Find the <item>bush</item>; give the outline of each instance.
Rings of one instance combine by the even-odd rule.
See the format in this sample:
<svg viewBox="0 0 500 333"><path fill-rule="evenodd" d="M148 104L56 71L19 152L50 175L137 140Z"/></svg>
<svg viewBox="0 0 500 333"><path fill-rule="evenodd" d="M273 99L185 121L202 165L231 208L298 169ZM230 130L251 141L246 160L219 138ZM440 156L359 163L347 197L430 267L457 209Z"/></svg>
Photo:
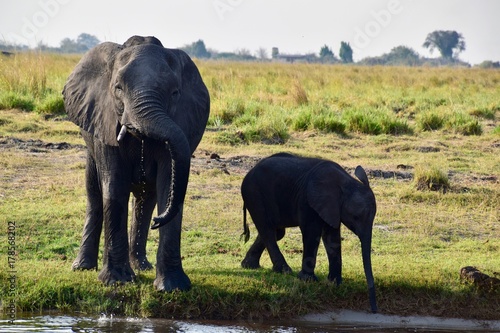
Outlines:
<svg viewBox="0 0 500 333"><path fill-rule="evenodd" d="M12 109L17 108L26 111L32 111L35 107L35 103L33 97L27 96L12 92L5 93L0 96L0 109Z"/></svg>
<svg viewBox="0 0 500 333"><path fill-rule="evenodd" d="M53 95L49 95L48 97L44 99L41 103L37 105L35 109L38 113L56 115L63 114L65 110L64 107L64 101L62 97L62 96Z"/></svg>
<svg viewBox="0 0 500 333"><path fill-rule="evenodd" d="M292 129L296 131L304 131L308 130L311 124L311 121L312 117L311 112L305 111L307 112L302 112L293 120L292 125Z"/></svg>
<svg viewBox="0 0 500 333"><path fill-rule="evenodd" d="M283 144L289 139L290 135L288 131L288 125L285 118L282 116L283 112L277 112L271 113L264 117L258 118L256 124L248 126L243 131L243 133L245 140L253 142L260 142L270 144Z"/></svg>
<svg viewBox="0 0 500 333"><path fill-rule="evenodd" d="M424 112L417 115L416 120L417 126L420 130L425 131L430 131L437 130L443 127L444 123L444 119L441 115L436 112L428 111L429 112Z"/></svg>
<svg viewBox="0 0 500 333"><path fill-rule="evenodd" d="M443 190L445 193L450 187L448 176L445 172L436 167L430 167L426 168L420 167L416 167L415 172L414 181L418 190L429 190L436 191Z"/></svg>
<svg viewBox="0 0 500 333"><path fill-rule="evenodd" d="M389 117L387 117L382 120L383 133L387 134L396 135L411 134L414 132L413 131L406 121L398 119L394 119Z"/></svg>
<svg viewBox="0 0 500 333"><path fill-rule="evenodd" d="M463 135L481 135L483 131L481 125L477 119L467 114L463 113L456 113L446 122L446 127L454 131Z"/></svg>
<svg viewBox="0 0 500 333"><path fill-rule="evenodd" d="M308 104L308 98L307 94L305 90L300 83L301 82L296 81L293 86L292 88L291 95L293 100L296 104L297 105L304 105Z"/></svg>
<svg viewBox="0 0 500 333"><path fill-rule="evenodd" d="M480 117L486 119L493 120L495 119L495 115L497 111L500 111L500 106L496 105L495 106L489 107L476 108L469 111L469 114L473 116Z"/></svg>
<svg viewBox="0 0 500 333"><path fill-rule="evenodd" d="M234 119L244 114L245 110L245 106L244 102L238 99L234 100L232 100L227 103L227 107L226 108L222 110L222 114L220 116L221 120L226 124L227 124L231 123Z"/></svg>
<svg viewBox="0 0 500 333"><path fill-rule="evenodd" d="M319 115L313 118L312 124L314 128L324 132L332 133L345 134L346 126L342 121L338 119L334 116L323 115Z"/></svg>
<svg viewBox="0 0 500 333"><path fill-rule="evenodd" d="M382 126L379 121L375 118L373 114L369 112L365 112L358 110L351 110L343 114L343 118L344 118L347 124L347 129L350 131L362 133L367 134L377 135L382 133Z"/></svg>

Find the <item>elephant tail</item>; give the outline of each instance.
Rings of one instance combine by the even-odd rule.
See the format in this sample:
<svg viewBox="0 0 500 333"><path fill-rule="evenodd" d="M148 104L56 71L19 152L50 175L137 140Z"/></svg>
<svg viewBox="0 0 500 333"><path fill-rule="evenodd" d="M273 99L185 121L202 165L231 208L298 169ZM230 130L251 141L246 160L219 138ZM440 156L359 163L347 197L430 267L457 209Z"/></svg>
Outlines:
<svg viewBox="0 0 500 333"><path fill-rule="evenodd" d="M247 224L246 211L246 207L244 202L243 207L243 227L244 231L240 236L240 241L243 237L246 244L248 241L250 237L250 230Z"/></svg>

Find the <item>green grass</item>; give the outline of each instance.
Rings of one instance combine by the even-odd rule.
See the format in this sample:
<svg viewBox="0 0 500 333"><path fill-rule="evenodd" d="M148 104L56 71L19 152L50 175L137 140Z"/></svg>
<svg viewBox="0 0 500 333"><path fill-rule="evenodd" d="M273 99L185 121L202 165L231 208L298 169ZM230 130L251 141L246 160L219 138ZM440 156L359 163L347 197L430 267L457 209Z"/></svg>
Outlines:
<svg viewBox="0 0 500 333"><path fill-rule="evenodd" d="M97 279L97 271L71 272L71 263L78 252L85 210L84 149L56 150L41 148L6 147L2 141L12 138L83 144L77 127L63 119L45 116L61 113L57 95L77 58L35 56L45 64L45 88L14 78L30 75L14 67L7 81L4 70L0 82L2 94L31 97L35 112L1 109L0 114L0 223L5 231L9 221L16 222L17 311L60 310L175 318L252 319L296 317L301 314L342 308L366 311L369 307L358 238L343 227L343 285L336 287L327 282L328 263L324 249L320 246L317 271L320 283L305 283L290 275L273 274L269 257L265 252L259 270L242 270L240 263L249 247L239 239L242 229L240 186L247 169L229 161L234 157L258 158L281 151L328 158L351 170L360 165L369 170L409 172L412 179L368 177L377 199L372 258L380 311L386 314L451 316L499 320L500 291L486 291L459 280L460 267L471 265L492 276L500 271L500 227L498 222L500 162L499 153L500 132L497 124L500 72L474 69L406 68L200 62L199 67L212 96L212 109L207 130L193 161L185 206L182 239L183 265L193 284L192 291L161 294L153 289L154 272L138 272L136 283L112 287L103 286ZM301 266L301 237L299 229L290 229L279 244L290 266L298 273ZM0 300L8 299L7 250L0 252ZM430 179L429 184L445 182L447 191L419 190L416 185L420 179ZM159 232L151 230L147 247L148 257L154 264ZM1 232L0 247L7 248L7 233ZM212 153L220 154L222 161L209 160ZM251 242L258 234L251 223Z"/></svg>

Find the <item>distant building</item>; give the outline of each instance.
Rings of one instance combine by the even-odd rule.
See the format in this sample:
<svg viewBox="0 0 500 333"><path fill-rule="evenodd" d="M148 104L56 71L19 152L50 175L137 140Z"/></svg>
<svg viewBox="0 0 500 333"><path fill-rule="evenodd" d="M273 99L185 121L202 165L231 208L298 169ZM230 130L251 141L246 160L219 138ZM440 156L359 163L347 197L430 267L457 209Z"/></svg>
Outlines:
<svg viewBox="0 0 500 333"><path fill-rule="evenodd" d="M279 53L279 49L277 47L273 47L272 50L272 59L275 60L288 62L292 63L296 61L303 62L313 62L317 61L317 57L314 53L306 54L281 54Z"/></svg>

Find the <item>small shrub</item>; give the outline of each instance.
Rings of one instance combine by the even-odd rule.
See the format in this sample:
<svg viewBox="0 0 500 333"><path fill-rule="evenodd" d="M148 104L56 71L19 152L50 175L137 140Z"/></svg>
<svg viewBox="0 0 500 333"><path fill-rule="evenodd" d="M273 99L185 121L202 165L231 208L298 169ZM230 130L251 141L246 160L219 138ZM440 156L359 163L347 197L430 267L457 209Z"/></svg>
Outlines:
<svg viewBox="0 0 500 333"><path fill-rule="evenodd" d="M406 121L394 118L386 117L382 122L383 132L386 134L396 135L411 134L413 133L413 131Z"/></svg>
<svg viewBox="0 0 500 333"><path fill-rule="evenodd" d="M373 115L368 112L364 112L357 110L356 110L345 113L343 116L347 124L347 128L349 131L358 132L366 134L377 135L382 133L382 127L380 123L375 119Z"/></svg>
<svg viewBox="0 0 500 333"><path fill-rule="evenodd" d="M239 131L230 133L231 132L221 131L216 137L216 142L222 144L228 145L235 146L242 144L245 142L243 133Z"/></svg>
<svg viewBox="0 0 500 333"><path fill-rule="evenodd" d="M208 122L208 126L211 126L216 128L219 129L224 125L224 122L220 116L213 116L215 117L210 116Z"/></svg>
<svg viewBox="0 0 500 333"><path fill-rule="evenodd" d="M224 123L229 124L236 118L244 114L245 110L245 105L243 101L239 100L233 100L229 102L228 103L226 108L222 110L222 115L221 113L220 117Z"/></svg>
<svg viewBox="0 0 500 333"><path fill-rule="evenodd" d="M36 106L35 110L39 113L44 114L58 115L63 114L65 110L64 107L64 101L62 97L63 96L49 95L48 97L43 100L40 104Z"/></svg>
<svg viewBox="0 0 500 333"><path fill-rule="evenodd" d="M300 83L301 82L296 81L293 86L292 88L291 95L294 102L298 105L304 105L308 104L308 98L307 94L305 90Z"/></svg>
<svg viewBox="0 0 500 333"><path fill-rule="evenodd" d="M319 116L314 117L312 123L314 128L324 132L332 133L345 134L346 126L342 121L333 116L317 115Z"/></svg>
<svg viewBox="0 0 500 333"><path fill-rule="evenodd" d="M306 111L307 112L302 112L293 120L292 125L292 129L296 131L306 131L309 127L311 123L311 120L312 116L310 112Z"/></svg>
<svg viewBox="0 0 500 333"><path fill-rule="evenodd" d="M290 135L288 131L288 126L284 117L279 113L275 113L265 117L259 118L256 124L249 126L243 131L245 139L252 142L260 142L270 144L283 144L289 139Z"/></svg>
<svg viewBox="0 0 500 333"><path fill-rule="evenodd" d="M495 127L493 131L493 134L498 135L500 135L500 125L499 125Z"/></svg>
<svg viewBox="0 0 500 333"><path fill-rule="evenodd" d="M435 112L427 111L429 112L424 112L417 115L416 120L417 126L420 130L425 131L430 131L437 130L442 128L444 124L444 117L436 112Z"/></svg>
<svg viewBox="0 0 500 333"><path fill-rule="evenodd" d="M497 111L500 111L500 106L495 106L491 107L485 107L473 109L468 112L472 116L479 117L490 120L494 120L495 119L495 115Z"/></svg>
<svg viewBox="0 0 500 333"><path fill-rule="evenodd" d="M26 111L32 111L35 107L35 103L33 98L28 96L23 95L16 93L10 92L0 96L0 109L20 109Z"/></svg>
<svg viewBox="0 0 500 333"><path fill-rule="evenodd" d="M445 193L450 187L448 176L445 172L440 169L433 166L428 168L418 167L415 170L414 181L418 190L426 190L437 191L441 190Z"/></svg>
<svg viewBox="0 0 500 333"><path fill-rule="evenodd" d="M463 135L482 135L482 127L478 120L471 116L467 114L463 113L456 113L446 122L446 127L454 131Z"/></svg>

